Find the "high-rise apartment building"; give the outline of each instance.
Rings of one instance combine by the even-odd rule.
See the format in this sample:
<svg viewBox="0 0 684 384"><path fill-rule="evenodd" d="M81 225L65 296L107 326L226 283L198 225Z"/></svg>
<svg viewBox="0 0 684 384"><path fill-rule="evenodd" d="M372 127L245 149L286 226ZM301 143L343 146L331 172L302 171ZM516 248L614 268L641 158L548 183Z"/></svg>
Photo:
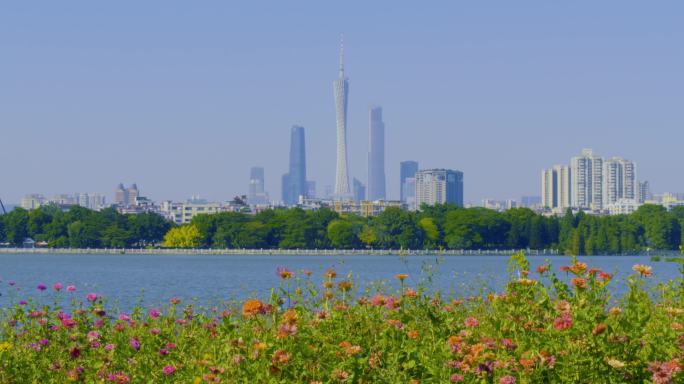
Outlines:
<svg viewBox="0 0 684 384"><path fill-rule="evenodd" d="M127 190L125 189L123 184L121 183L120 183L115 190L115 194L114 203L119 206L123 206L127 204L128 200Z"/></svg>
<svg viewBox="0 0 684 384"><path fill-rule="evenodd" d="M623 199L636 200L638 197L638 188L636 176L636 164L630 161L619 157L615 157L604 161L604 165L603 176L604 180L603 193L603 202L604 206L616 203L619 200Z"/></svg>
<svg viewBox="0 0 684 384"><path fill-rule="evenodd" d="M342 199L350 197L350 191L348 171L347 148L347 114L348 104L349 82L344 72L344 53L343 46L341 43L340 52L340 59L338 77L333 83L336 115L336 139L337 143L336 154L336 165L335 198Z"/></svg>
<svg viewBox="0 0 684 384"><path fill-rule="evenodd" d="M455 204L459 206L463 206L463 173L455 170L439 169L432 169L428 170L421 170L417 172L415 177L416 189L416 206L419 207L423 204L430 205L448 203Z"/></svg>
<svg viewBox="0 0 684 384"><path fill-rule="evenodd" d="M307 194L306 192L306 197L310 198L314 198L317 196L317 192L316 181L310 180L306 182L307 189L306 187Z"/></svg>
<svg viewBox="0 0 684 384"><path fill-rule="evenodd" d="M127 190L127 205L130 206L135 206L137 198L140 196L136 183L133 183Z"/></svg>
<svg viewBox="0 0 684 384"><path fill-rule="evenodd" d="M291 130L291 139L289 163L289 173L283 175L282 193L284 205L296 205L299 201L300 196L306 197L307 192L306 169L305 146L305 135L303 127L295 125Z"/></svg>
<svg viewBox="0 0 684 384"><path fill-rule="evenodd" d="M385 180L385 126L382 117L382 107L373 107L370 109L369 134L368 173L367 186L367 199L371 201L382 200L386 200Z"/></svg>
<svg viewBox="0 0 684 384"><path fill-rule="evenodd" d="M570 167L557 165L550 169L546 169L542 171L542 190L541 203L543 207L551 209L557 212L562 212L572 206L572 172Z"/></svg>
<svg viewBox="0 0 684 384"><path fill-rule="evenodd" d="M597 155L590 149L584 149L581 155L571 159L571 164L572 184L571 188L572 194L571 202L572 206L583 209L601 210L604 206L603 201L603 159Z"/></svg>
<svg viewBox="0 0 684 384"><path fill-rule="evenodd" d="M406 205L409 210L414 211L417 209L416 202L416 179L414 173L414 177L409 177L405 179L402 185L402 193L405 200L403 201Z"/></svg>
<svg viewBox="0 0 684 384"><path fill-rule="evenodd" d="M353 178L353 197L354 201L360 202L366 200L366 186L359 180L355 178Z"/></svg>
<svg viewBox="0 0 684 384"><path fill-rule="evenodd" d="M638 195L637 199L638 203L642 204L649 200L652 200L653 196L650 190L650 185L648 181L644 181L642 182L638 182Z"/></svg>
<svg viewBox="0 0 684 384"><path fill-rule="evenodd" d="M414 161L404 161L400 163L400 202L407 202L406 190L413 190L410 188L406 188L405 183L408 178L415 178L416 173L418 170L418 162ZM413 196L415 196L415 187L414 189Z"/></svg>

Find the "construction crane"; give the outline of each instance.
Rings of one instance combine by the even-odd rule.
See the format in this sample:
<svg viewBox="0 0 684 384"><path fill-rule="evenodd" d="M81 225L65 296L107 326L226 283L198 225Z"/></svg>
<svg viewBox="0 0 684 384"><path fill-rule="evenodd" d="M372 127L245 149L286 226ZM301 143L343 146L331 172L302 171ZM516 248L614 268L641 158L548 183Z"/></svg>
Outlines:
<svg viewBox="0 0 684 384"><path fill-rule="evenodd" d="M3 214L6 214L7 213L5 209L4 204L3 205L1 198L0 200L0 207L2 210Z"/></svg>

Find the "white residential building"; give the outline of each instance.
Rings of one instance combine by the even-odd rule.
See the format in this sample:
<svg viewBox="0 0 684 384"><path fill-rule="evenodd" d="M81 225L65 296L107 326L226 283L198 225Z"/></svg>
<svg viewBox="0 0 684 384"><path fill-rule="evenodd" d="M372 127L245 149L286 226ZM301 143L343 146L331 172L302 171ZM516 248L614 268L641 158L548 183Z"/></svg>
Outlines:
<svg viewBox="0 0 684 384"><path fill-rule="evenodd" d="M542 170L542 207L551 209L554 212L562 213L568 208L572 206L572 172L570 167L559 165L552 167L554 168Z"/></svg>
<svg viewBox="0 0 684 384"><path fill-rule="evenodd" d="M616 202L621 199L637 200L638 196L638 188L636 174L636 165L632 162L619 157L615 157L604 161L603 170L603 204L607 206Z"/></svg>
<svg viewBox="0 0 684 384"><path fill-rule="evenodd" d="M571 173L572 177L571 188L572 195L571 202L572 206L583 209L599 210L603 209L603 159L597 155L590 149L584 149L581 155L571 159Z"/></svg>

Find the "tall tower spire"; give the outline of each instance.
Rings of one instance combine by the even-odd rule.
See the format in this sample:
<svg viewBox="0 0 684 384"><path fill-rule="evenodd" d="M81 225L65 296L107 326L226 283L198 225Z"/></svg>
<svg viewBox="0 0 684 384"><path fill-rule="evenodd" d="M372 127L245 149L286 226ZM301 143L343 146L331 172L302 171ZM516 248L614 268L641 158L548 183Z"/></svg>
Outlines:
<svg viewBox="0 0 684 384"><path fill-rule="evenodd" d="M336 133L337 145L336 152L337 158L336 165L335 198L340 199L347 199L351 197L348 172L347 149L347 111L349 87L349 83L344 73L344 54L343 39L341 36L339 74L337 79L333 83L336 117Z"/></svg>
<svg viewBox="0 0 684 384"><path fill-rule="evenodd" d="M344 37L342 33L340 36L340 45L339 66L339 76L340 78L344 78Z"/></svg>

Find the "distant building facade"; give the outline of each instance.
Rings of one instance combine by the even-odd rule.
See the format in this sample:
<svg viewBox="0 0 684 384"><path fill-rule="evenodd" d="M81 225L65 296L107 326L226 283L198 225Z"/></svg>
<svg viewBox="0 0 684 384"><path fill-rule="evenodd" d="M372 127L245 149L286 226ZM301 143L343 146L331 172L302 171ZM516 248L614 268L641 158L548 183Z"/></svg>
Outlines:
<svg viewBox="0 0 684 384"><path fill-rule="evenodd" d="M404 161L400 163L400 201L405 202L407 201L406 191L410 191L411 188L406 189L405 183L408 178L414 178L418 170L418 162L414 161ZM414 197L416 192L413 192Z"/></svg>
<svg viewBox="0 0 684 384"><path fill-rule="evenodd" d="M284 204L290 206L297 204L301 196L306 197L307 191L306 166L305 147L305 135L303 127L295 125L291 129L291 137L289 161L289 172L282 177L282 199Z"/></svg>
<svg viewBox="0 0 684 384"><path fill-rule="evenodd" d="M571 159L572 188L572 195L571 202L573 206L582 209L600 210L603 209L603 159L597 155L590 149L584 149L580 156L576 156Z"/></svg>
<svg viewBox="0 0 684 384"><path fill-rule="evenodd" d="M359 180L355 178L353 178L353 200L357 202L363 201L366 200L366 186Z"/></svg>
<svg viewBox="0 0 684 384"><path fill-rule="evenodd" d="M385 180L385 125L382 119L382 107L371 107L369 115L369 142L367 192L367 199L373 201L386 199Z"/></svg>
<svg viewBox="0 0 684 384"><path fill-rule="evenodd" d="M572 172L570 167L557 165L552 168L543 170L542 174L541 204L543 208L548 208L555 212L562 212L571 207L572 191Z"/></svg>
<svg viewBox="0 0 684 384"><path fill-rule="evenodd" d="M604 161L603 180L604 185L603 190L603 204L609 205L623 199L634 200L638 199L638 184L636 176L636 166L634 162L619 157L615 157Z"/></svg>
<svg viewBox="0 0 684 384"><path fill-rule="evenodd" d="M263 205L269 203L269 199L268 195L265 190L265 179L264 175L265 173L263 167L255 166L250 169L249 189L247 198L250 205Z"/></svg>
<svg viewBox="0 0 684 384"><path fill-rule="evenodd" d="M441 169L431 169L427 170L421 170L417 172L415 177L416 187L416 205L418 208L423 204L431 205L449 203L463 207L463 173L455 170Z"/></svg>
<svg viewBox="0 0 684 384"><path fill-rule="evenodd" d="M121 182L115 190L115 195L114 202L117 206L122 207L135 206L136 200L140 195L137 185L134 182L129 188L125 188Z"/></svg>

